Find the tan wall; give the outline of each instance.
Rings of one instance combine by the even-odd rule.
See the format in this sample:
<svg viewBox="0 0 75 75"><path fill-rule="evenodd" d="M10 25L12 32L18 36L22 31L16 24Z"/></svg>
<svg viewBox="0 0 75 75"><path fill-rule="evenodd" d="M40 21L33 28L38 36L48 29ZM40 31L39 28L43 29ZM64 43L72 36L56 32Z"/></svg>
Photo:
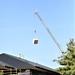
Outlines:
<svg viewBox="0 0 75 75"><path fill-rule="evenodd" d="M1 69L0 71L0 75L3 75L3 71Z"/></svg>

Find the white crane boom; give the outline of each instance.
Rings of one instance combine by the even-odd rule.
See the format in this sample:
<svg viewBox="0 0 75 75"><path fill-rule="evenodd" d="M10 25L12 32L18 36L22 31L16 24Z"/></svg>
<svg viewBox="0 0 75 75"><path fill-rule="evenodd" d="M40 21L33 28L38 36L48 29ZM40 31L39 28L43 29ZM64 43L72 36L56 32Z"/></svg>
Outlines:
<svg viewBox="0 0 75 75"><path fill-rule="evenodd" d="M37 11L35 13L42 23L52 38L56 44L63 55L64 55L64 52L59 43L58 43L53 35L47 26L39 15Z"/></svg>

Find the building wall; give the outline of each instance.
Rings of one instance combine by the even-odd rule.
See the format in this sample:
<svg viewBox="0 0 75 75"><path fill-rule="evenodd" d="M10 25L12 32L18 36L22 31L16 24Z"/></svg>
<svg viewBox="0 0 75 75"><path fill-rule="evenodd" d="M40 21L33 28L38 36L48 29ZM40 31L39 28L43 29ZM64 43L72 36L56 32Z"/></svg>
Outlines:
<svg viewBox="0 0 75 75"><path fill-rule="evenodd" d="M44 72L43 72L32 70L31 72L32 74L30 75L52 75Z"/></svg>
<svg viewBox="0 0 75 75"><path fill-rule="evenodd" d="M4 71L3 73L3 70L0 70L0 75L3 75Z"/></svg>

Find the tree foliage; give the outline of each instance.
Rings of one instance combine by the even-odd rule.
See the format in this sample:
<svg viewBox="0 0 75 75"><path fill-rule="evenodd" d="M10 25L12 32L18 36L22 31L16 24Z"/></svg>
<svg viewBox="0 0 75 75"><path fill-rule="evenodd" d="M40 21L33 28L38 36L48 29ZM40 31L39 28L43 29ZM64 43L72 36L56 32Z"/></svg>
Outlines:
<svg viewBox="0 0 75 75"><path fill-rule="evenodd" d="M74 39L71 39L67 45L67 53L64 55L66 56L64 56L58 60L58 63L61 65L63 66L56 69L56 70L61 72L62 75L75 75L75 44Z"/></svg>

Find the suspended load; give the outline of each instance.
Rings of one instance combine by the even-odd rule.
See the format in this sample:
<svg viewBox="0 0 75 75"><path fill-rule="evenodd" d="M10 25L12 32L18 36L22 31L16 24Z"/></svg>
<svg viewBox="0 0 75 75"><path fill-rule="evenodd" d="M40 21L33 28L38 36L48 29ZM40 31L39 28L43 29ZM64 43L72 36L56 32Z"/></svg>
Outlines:
<svg viewBox="0 0 75 75"><path fill-rule="evenodd" d="M33 44L38 44L38 39L36 38L33 39Z"/></svg>
<svg viewBox="0 0 75 75"><path fill-rule="evenodd" d="M34 32L35 34L35 38L33 40L33 44L38 44L38 39L36 37L36 30Z"/></svg>

